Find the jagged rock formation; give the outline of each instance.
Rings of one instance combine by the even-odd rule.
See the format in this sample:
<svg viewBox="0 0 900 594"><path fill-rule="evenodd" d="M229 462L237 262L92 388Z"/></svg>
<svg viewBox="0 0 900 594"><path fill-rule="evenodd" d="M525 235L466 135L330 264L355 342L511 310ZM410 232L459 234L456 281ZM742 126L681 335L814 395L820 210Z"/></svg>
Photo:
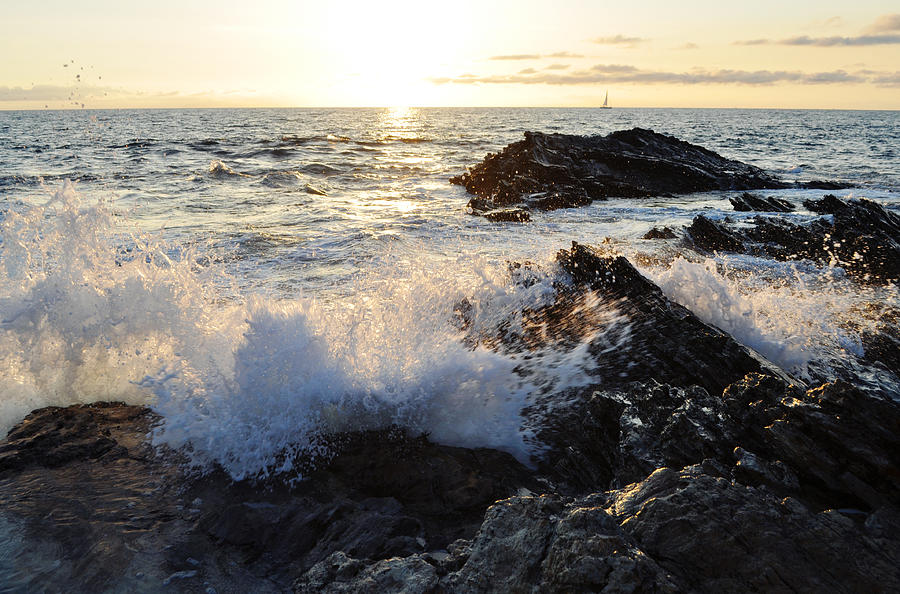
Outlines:
<svg viewBox="0 0 900 594"><path fill-rule="evenodd" d="M260 484L234 483L220 470L199 476L184 469L176 452L155 452L145 440L157 417L147 409L115 402L37 410L12 430L0 446L0 532L29 535L11 559L0 557L0 579L16 590L158 590L170 586L191 591L226 585L238 591L284 591L300 573L339 550L358 557L377 559L408 555L446 546L460 538L471 538L480 526L485 508L495 501L529 488L541 488L530 472L508 454L496 450L452 448L405 435L401 430L344 435L334 441L336 455L330 464L310 472L309 479L292 487L281 481ZM33 573L23 575L20 567L33 567Z"/></svg>
<svg viewBox="0 0 900 594"><path fill-rule="evenodd" d="M729 199L735 211L748 212L754 211L769 212L790 212L795 210L794 206L786 200L770 197L765 198L746 192L745 192L740 195Z"/></svg>
<svg viewBox="0 0 900 594"><path fill-rule="evenodd" d="M660 227L654 227L642 236L642 239L648 240L659 239L675 239L677 236L673 230L667 226Z"/></svg>
<svg viewBox="0 0 900 594"><path fill-rule="evenodd" d="M576 244L557 255L562 271L555 303L526 314L522 332L499 328L492 344L499 349L535 349L549 342L560 348L588 339L597 384L542 394L523 415L542 444L530 469L500 451L443 447L399 428L331 436L334 456L324 465L306 468L304 482L232 483L221 469L198 474L186 470L178 452L152 450L145 437L159 419L146 408L113 403L38 410L13 429L0 446L0 533L10 545L0 557L0 580L14 590L116 590L357 592L788 591L895 591L900 581L900 398L882 397L840 380L809 388L668 299L623 258ZM598 311L616 307L630 334L610 347Z"/></svg>
<svg viewBox="0 0 900 594"><path fill-rule="evenodd" d="M451 179L452 183L461 185L477 197L470 200L468 207L474 214L484 214L513 206L526 209L549 210L583 205L608 197L642 197L717 190L738 190L788 187L785 183L753 166L725 158L709 150L651 130L635 128L593 137L526 132L524 140L511 144L497 154L489 154L482 163Z"/></svg>
<svg viewBox="0 0 900 594"><path fill-rule="evenodd" d="M783 261L806 259L821 265L836 263L861 282L884 284L900 280L900 217L874 202L864 199L841 200L832 195L826 195L820 200L808 200L803 203L809 210L825 215L831 215L831 221L823 218L804 225L798 224L779 218L758 216L753 221L755 227L748 229L737 229L725 223L713 221L699 214L687 229L694 246L703 251L725 251L757 254Z"/></svg>

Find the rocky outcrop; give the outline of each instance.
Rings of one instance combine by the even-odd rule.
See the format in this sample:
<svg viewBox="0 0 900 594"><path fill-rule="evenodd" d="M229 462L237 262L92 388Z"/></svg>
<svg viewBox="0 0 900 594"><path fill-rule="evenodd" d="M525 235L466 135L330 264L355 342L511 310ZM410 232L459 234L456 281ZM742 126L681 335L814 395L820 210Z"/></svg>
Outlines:
<svg viewBox="0 0 900 594"><path fill-rule="evenodd" d="M558 349L587 337L590 342L587 350L596 365L588 372L606 389L648 379L679 386L698 385L715 394L751 372L766 371L792 381L786 374L756 353L738 343L726 333L703 322L684 307L668 299L658 287L638 272L626 258L573 242L571 249L558 251L556 259L570 282L559 284L554 304L528 314L523 334L504 332L503 341L507 348L535 348L547 340L555 341ZM591 312L599 313L611 310L617 314L612 320L593 319Z"/></svg>
<svg viewBox="0 0 900 594"><path fill-rule="evenodd" d="M797 499L776 497L765 490L748 486L719 475L706 464L680 470L661 468L642 481L610 495L606 508L642 551L671 573L684 590L708 592L785 591L806 592L884 592L892 590L900 581L900 570L894 560L900 551L896 538L886 537L897 525L896 509L886 509L859 518L851 511L826 510L814 511Z"/></svg>
<svg viewBox="0 0 900 594"><path fill-rule="evenodd" d="M520 209L514 208L512 209L499 209L484 213L484 217L488 220L494 222L529 222L531 219L530 212L525 209Z"/></svg>
<svg viewBox="0 0 900 594"><path fill-rule="evenodd" d="M755 217L752 229L738 229L725 222L713 221L699 214L687 229L694 246L703 251L726 251L755 254L782 261L795 260L809 260L819 265L835 263L860 282L882 284L900 281L900 216L871 201L864 199L841 200L832 195L827 195L822 199L805 201L804 206L817 213L830 216L830 220L822 218L803 225L772 217Z"/></svg>
<svg viewBox="0 0 900 594"><path fill-rule="evenodd" d="M661 239L665 240L670 239L675 239L677 236L673 230L667 226L661 227L654 227L642 236L642 239L648 240Z"/></svg>
<svg viewBox="0 0 900 594"><path fill-rule="evenodd" d="M329 436L323 440L333 456L301 465L305 480L282 476L259 482L232 482L221 469L189 470L181 453L150 448L145 438L160 419L146 408L113 403L42 409L26 417L0 444L0 534L9 545L0 556L0 580L11 590L243 591L459 593L464 592L897 591L900 582L900 399L838 380L810 388L668 299L624 258L578 244L558 253L559 274L553 303L523 314L521 328L499 325L493 337L470 335L471 344L521 351L522 361L546 348L564 352L577 348L589 364L587 384L539 393L523 414L524 429L537 441L531 468L500 451L442 446L397 427ZM473 332L471 302L461 301L455 311L460 330ZM884 342L876 365L893 365L891 342Z"/></svg>
<svg viewBox="0 0 900 594"><path fill-rule="evenodd" d="M606 136L581 136L526 132L524 140L511 144L496 154L490 154L481 162L450 182L464 186L474 197L467 206L475 214L484 214L513 206L530 209L547 210L585 205L594 200L610 197L644 197L706 191L775 188L788 187L785 183L753 166L725 158L709 150L651 130L636 128L614 132Z"/></svg>
<svg viewBox="0 0 900 594"><path fill-rule="evenodd" d="M755 591L834 592L890 592L900 581L900 570L895 561L900 551L895 533L900 524L896 509L884 508L863 518L849 510L812 510L797 499L776 497L764 488L749 487L722 475L713 464L705 463L680 469L660 468L641 481L620 490L567 501L557 496L525 496L499 501L489 509L479 533L461 554L438 558L426 555L368 563L338 554L315 567L295 583L295 592L375 592L379 586L394 592L558 592L589 591L620 592L742 592Z"/></svg>
<svg viewBox="0 0 900 594"><path fill-rule="evenodd" d="M223 472L191 473L176 452L154 451L145 439L157 417L146 408L112 403L35 410L0 443L0 532L6 538L26 538L10 558L0 558L0 575L12 590L158 590L167 585L190 591L227 586L245 591L284 591L301 573L338 551L374 561L444 548L460 538L473 538L489 505L522 490L542 488L531 472L503 451L446 447L394 430L343 435L332 440L335 455L327 465L310 471L307 480L291 485L290 478L266 483L232 482ZM13 571L13 567L54 568L52 573Z"/></svg>
<svg viewBox="0 0 900 594"><path fill-rule="evenodd" d="M729 199L735 211L748 212L754 211L769 212L790 212L795 210L794 206L786 200L773 197L768 197L764 198L744 191L741 195Z"/></svg>

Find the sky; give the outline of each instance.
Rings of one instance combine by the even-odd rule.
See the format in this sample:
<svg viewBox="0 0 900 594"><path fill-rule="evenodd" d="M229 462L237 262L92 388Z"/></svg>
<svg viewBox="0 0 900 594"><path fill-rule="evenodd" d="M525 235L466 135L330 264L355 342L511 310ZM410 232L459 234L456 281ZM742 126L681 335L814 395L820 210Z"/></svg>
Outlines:
<svg viewBox="0 0 900 594"><path fill-rule="evenodd" d="M305 0L157 0L151 3L98 0L3 0L0 13L0 109L261 106L597 106L608 92L613 107L695 107L900 109L900 7L895 0L729 2L698 0L634 0L627 2L572 0L455 0L451 2L404 0L310 2Z"/></svg>

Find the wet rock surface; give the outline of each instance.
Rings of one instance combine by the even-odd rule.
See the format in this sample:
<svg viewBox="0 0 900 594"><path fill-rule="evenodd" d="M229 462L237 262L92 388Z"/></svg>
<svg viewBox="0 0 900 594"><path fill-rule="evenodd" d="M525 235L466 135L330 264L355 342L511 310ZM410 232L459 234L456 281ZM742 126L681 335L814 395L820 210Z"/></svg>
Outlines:
<svg viewBox="0 0 900 594"><path fill-rule="evenodd" d="M496 154L490 154L479 164L451 180L476 196L467 206L475 214L485 214L511 206L537 210L548 210L586 205L592 201L609 197L643 197L718 190L781 188L789 185L753 166L725 158L709 150L651 130L636 128L594 137L526 132L524 140L511 144Z"/></svg>
<svg viewBox="0 0 900 594"><path fill-rule="evenodd" d="M794 206L786 200L773 197L762 197L746 192L740 195L729 199L735 211L748 212L754 211L769 212L790 212L795 210Z"/></svg>
<svg viewBox="0 0 900 594"><path fill-rule="evenodd" d="M713 221L699 214L687 229L694 246L707 252L722 251L755 254L783 261L796 260L809 260L819 265L836 264L860 282L880 284L895 283L900 279L900 217L874 202L864 199L841 200L832 195L826 195L821 200L805 200L804 206L815 213L831 216L800 225L777 217L756 217L750 229L740 229L726 222Z"/></svg>
<svg viewBox="0 0 900 594"><path fill-rule="evenodd" d="M655 227L643 235L642 239L648 240L659 239L674 239L678 236L672 229L667 226L662 227Z"/></svg>
<svg viewBox="0 0 900 594"><path fill-rule="evenodd" d="M304 480L234 481L215 467L200 475L185 466L182 453L150 448L146 437L159 420L148 408L109 403L37 410L13 429L0 446L0 579L14 590L127 591L466 592L897 591L900 579L900 399L839 380L808 386L671 301L624 258L576 243L557 255L560 273L553 302L524 314L522 328L499 327L495 337L471 336L471 341L524 353L552 344L556 350L583 348L592 382L539 395L522 417L540 445L529 468L501 451L440 446L400 428L336 435L329 441L333 457L317 467L303 467ZM877 366L895 365L891 317L885 314L882 352L872 348ZM461 302L456 313L463 322L472 305Z"/></svg>
<svg viewBox="0 0 900 594"><path fill-rule="evenodd" d="M38 410L12 430L1 446L0 479L0 527L11 546L0 554L0 580L14 589L97 591L116 589L157 591L167 585L179 591L285 591L301 573L338 551L367 559L387 559L445 547L459 538L471 538L480 526L485 509L495 501L541 484L509 454L493 450L446 447L394 430L341 436L333 460L293 486L283 481L264 483L233 482L220 470L200 476L185 469L182 459L173 453L156 451L147 444L147 435L157 418L147 408L115 403Z"/></svg>

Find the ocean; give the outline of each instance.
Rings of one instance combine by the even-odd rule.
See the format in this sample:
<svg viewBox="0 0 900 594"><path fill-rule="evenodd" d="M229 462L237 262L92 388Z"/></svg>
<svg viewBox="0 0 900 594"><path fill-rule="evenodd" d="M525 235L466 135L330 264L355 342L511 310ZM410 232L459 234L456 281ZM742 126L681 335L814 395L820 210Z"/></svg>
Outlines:
<svg viewBox="0 0 900 594"><path fill-rule="evenodd" d="M558 278L554 256L573 241L604 246L626 256L670 297L799 378L815 383L849 355L861 353L860 333L878 320L861 314L868 309L900 308L897 286L863 288L846 278L837 262L825 267L736 255L701 255L681 242L640 239L654 225L679 229L699 214L744 223L757 214L732 211L729 191L650 199L612 199L581 208L536 213L528 224L494 223L466 213L467 193L447 180L531 130L594 135L637 126L666 133L767 170L789 181L831 180L849 184L837 197L868 198L900 213L900 112L677 109L247 109L0 112L0 430L6 431L34 408L113 399L152 406L164 420L153 436L157 443L190 447L195 464L219 463L237 479L291 470L295 453L315 451L323 433L400 424L448 445L499 447L526 461L538 446L522 425L520 412L538 393L591 383L592 358L577 347L521 355L470 344L453 320L461 302L472 306L474 326L487 332L548 301ZM819 216L800 207L804 199L822 197L822 190L795 189L763 192L791 201L799 209L782 217L802 222ZM868 369L860 380L900 393L893 376ZM608 324L627 324L611 306Z"/></svg>

